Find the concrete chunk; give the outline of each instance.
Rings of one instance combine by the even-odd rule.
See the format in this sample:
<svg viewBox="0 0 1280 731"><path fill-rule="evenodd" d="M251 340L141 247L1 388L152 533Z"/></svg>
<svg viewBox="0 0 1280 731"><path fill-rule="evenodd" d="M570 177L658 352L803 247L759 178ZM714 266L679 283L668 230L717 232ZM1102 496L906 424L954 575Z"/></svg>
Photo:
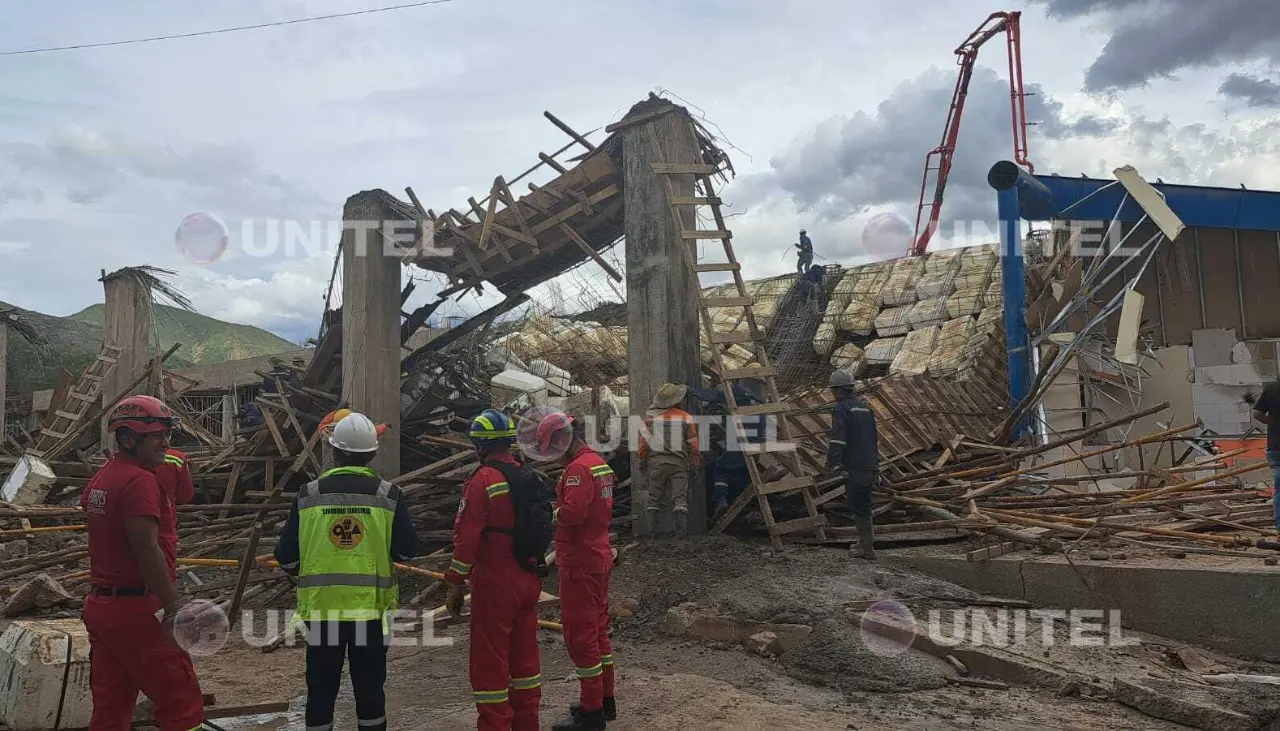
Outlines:
<svg viewBox="0 0 1280 731"><path fill-rule="evenodd" d="M1221 706L1203 697L1196 687L1189 684L1170 684L1180 686L1178 693L1166 692L1146 684L1116 679L1113 687L1116 700L1149 716L1209 731L1252 731L1261 725L1251 716Z"/></svg>
<svg viewBox="0 0 1280 731"><path fill-rule="evenodd" d="M18 589L5 605L3 614L7 617L15 617L34 609L47 609L73 599L72 595L47 573L41 573Z"/></svg>
<svg viewBox="0 0 1280 731"><path fill-rule="evenodd" d="M812 627L808 625L752 622L716 614L712 611L692 603L685 603L670 608L662 625L662 631L673 636L695 637L733 645L741 644L751 649L752 645L747 643L754 635L771 634L773 638L767 638L769 648L775 656L786 652L804 642L812 632Z"/></svg>

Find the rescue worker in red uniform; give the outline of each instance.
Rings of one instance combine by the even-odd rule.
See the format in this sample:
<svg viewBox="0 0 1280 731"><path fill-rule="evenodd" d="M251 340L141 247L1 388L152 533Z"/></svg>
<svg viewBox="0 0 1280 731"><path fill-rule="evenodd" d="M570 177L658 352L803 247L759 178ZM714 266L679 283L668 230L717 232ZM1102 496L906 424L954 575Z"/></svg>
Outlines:
<svg viewBox="0 0 1280 731"><path fill-rule="evenodd" d="M80 496L87 523L91 588L82 617L89 635L92 703L91 731L125 731L130 728L139 690L154 702L156 725L163 731L186 731L200 727L204 721L203 698L190 656L173 641L173 623L184 602L174 584L176 541L173 554L165 549L159 532L169 510L159 474L165 462L174 415L166 405L150 396L134 396L122 400L109 416L108 428L115 436L119 449L95 475Z"/></svg>
<svg viewBox="0 0 1280 731"><path fill-rule="evenodd" d="M558 567L561 612L565 643L580 683L580 702L571 706L569 717L556 723L554 731L598 731L617 716L614 694L614 663L609 635L608 590L613 561L610 545L610 532L615 474L604 459L585 443L583 425L571 416L557 412L544 417L538 428L539 448L547 449L557 441L569 443L564 456L566 466L556 486L555 534L556 562Z"/></svg>
<svg viewBox="0 0 1280 731"><path fill-rule="evenodd" d="M162 489L162 514L158 535L167 563L175 569L171 579L176 580L176 563L178 544L176 505L189 503L193 499L195 490L191 474L186 464L186 455L180 450L169 448L165 454L163 463L157 467L156 473Z"/></svg>
<svg viewBox="0 0 1280 731"><path fill-rule="evenodd" d="M478 715L477 728L483 731L538 731L541 693L540 656L537 640L537 603L542 590L538 573L518 564L512 545L516 516L508 478L497 465L518 469L520 465L509 449L517 433L509 416L490 408L475 418L469 431L481 463L465 483L455 522L452 560L444 579L451 585L446 603L455 616L461 616L465 583L470 580L472 600L469 673Z"/></svg>

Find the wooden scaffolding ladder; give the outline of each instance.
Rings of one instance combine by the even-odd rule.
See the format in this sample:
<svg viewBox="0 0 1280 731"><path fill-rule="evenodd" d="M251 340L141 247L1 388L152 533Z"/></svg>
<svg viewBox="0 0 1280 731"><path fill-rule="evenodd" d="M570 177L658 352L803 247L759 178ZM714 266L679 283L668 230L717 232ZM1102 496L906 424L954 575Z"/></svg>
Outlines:
<svg viewBox="0 0 1280 731"><path fill-rule="evenodd" d="M671 207L681 239L681 250L698 286L703 334L710 346L730 416L733 434L726 434L726 447L736 442L743 451L751 484L711 529L712 534L723 531L754 497L757 503L774 547L781 547L783 535L812 530L817 539L825 540L826 516L819 512L814 477L803 475L792 438L792 431L787 414L793 407L781 400L775 383L776 369L771 366L765 346L765 335L758 326L753 310L754 298L748 295L731 242L732 233L725 224L711 178L718 171L715 165L700 163L672 163L654 162L651 169L664 178ZM776 523L768 497L800 492L808 517ZM776 417L778 440L766 439L764 444L746 444L742 417ZM748 330L723 334L713 331L712 308L737 308L742 310ZM726 297L708 297L699 275L718 272L731 272L738 295ZM764 403L738 406L733 393L733 382L754 378L764 383ZM740 344L755 352L756 362L750 367L727 369L724 364L721 345ZM692 211L695 223L699 206L709 209L717 228L712 230L686 229L682 208ZM698 241L719 240L723 246L724 261L698 261ZM762 457L771 451L791 475L766 482ZM680 196L671 181L672 175L693 175L695 182L693 196ZM654 149L657 160L662 157L655 140Z"/></svg>
<svg viewBox="0 0 1280 731"><path fill-rule="evenodd" d="M27 452L41 459L50 454L55 457L67 448L65 441L79 435L83 430L77 428L83 420L100 401L104 382L116 368L122 348L111 341L104 344L93 362L84 372L75 386L68 391L65 403L66 410L62 409L63 404L51 404L50 408L54 409L48 428L42 430L34 447Z"/></svg>

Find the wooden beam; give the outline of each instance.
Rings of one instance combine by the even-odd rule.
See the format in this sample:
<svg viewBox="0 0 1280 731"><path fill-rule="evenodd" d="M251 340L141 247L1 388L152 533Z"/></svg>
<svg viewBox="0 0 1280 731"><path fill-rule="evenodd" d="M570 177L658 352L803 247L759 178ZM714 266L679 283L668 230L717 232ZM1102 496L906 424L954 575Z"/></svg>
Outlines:
<svg viewBox="0 0 1280 731"><path fill-rule="evenodd" d="M580 202L571 205L559 213L533 226L532 231L535 236L570 219L574 216L586 212ZM617 195L619 191L616 185L610 185L600 191L588 197L588 201L593 205Z"/></svg>
<svg viewBox="0 0 1280 731"><path fill-rule="evenodd" d="M553 158L543 153L539 152L539 159L544 163L556 170L559 173L563 175L570 171Z"/></svg>
<svg viewBox="0 0 1280 731"><path fill-rule="evenodd" d="M492 189L491 191L488 208L482 222L482 226L480 236L477 245L479 249L483 251L487 246L487 241L492 229L492 219L496 212L497 199L493 196ZM496 189L496 178L494 187Z"/></svg>
<svg viewBox="0 0 1280 731"><path fill-rule="evenodd" d="M596 148L584 137L571 128L565 123L556 117L549 111L544 111L544 116L556 126L567 134L589 151L594 151Z"/></svg>
<svg viewBox="0 0 1280 731"><path fill-rule="evenodd" d="M567 236L585 253L593 259L614 281L621 282L625 278L611 266L571 227L566 223L561 223L559 229Z"/></svg>
<svg viewBox="0 0 1280 731"><path fill-rule="evenodd" d="M520 208L521 203L515 198L506 182L502 176L498 176L496 183L500 186L500 189L509 210L511 210L515 216L521 230L527 238L526 242L536 250L539 248L537 240L533 235L526 218L523 212Z"/></svg>

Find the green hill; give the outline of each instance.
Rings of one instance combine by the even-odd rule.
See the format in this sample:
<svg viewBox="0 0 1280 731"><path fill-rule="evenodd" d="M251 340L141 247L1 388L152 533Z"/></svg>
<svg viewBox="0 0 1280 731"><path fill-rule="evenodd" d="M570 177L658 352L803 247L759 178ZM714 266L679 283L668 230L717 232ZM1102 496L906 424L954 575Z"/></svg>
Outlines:
<svg viewBox="0 0 1280 731"><path fill-rule="evenodd" d="M39 349L12 332L9 337L7 391L24 393L52 387L62 367L77 375L91 363L101 346L104 305L96 304L68 317L58 317L16 308L19 317L32 325L49 343ZM227 322L157 303L153 322L163 351L176 342L183 345L166 363L169 369L197 364L208 364L278 353L295 349L297 345L259 328Z"/></svg>

